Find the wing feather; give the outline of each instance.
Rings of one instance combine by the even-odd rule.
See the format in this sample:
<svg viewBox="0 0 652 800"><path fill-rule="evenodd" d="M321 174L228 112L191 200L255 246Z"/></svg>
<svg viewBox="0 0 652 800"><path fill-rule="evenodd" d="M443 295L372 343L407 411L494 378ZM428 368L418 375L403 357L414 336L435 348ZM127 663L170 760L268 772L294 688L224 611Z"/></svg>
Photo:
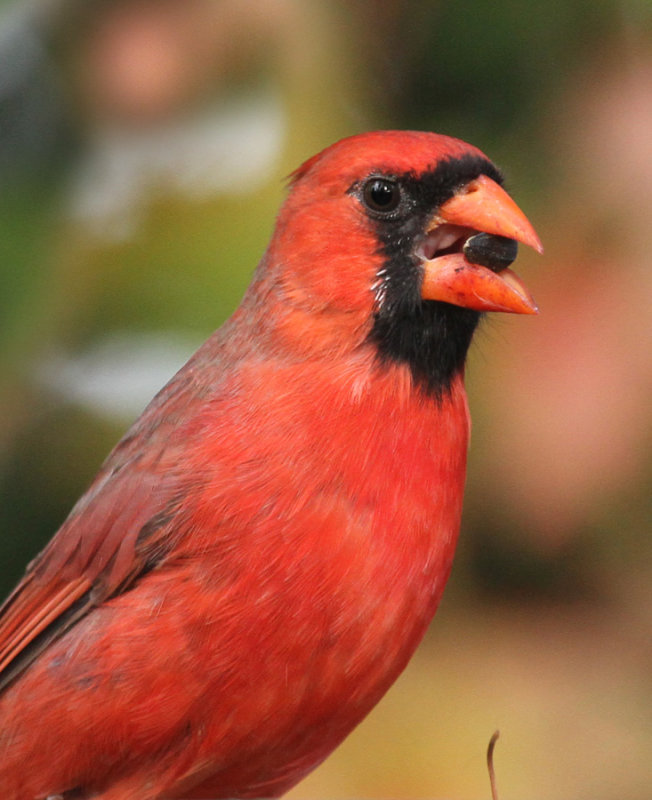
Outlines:
<svg viewBox="0 0 652 800"><path fill-rule="evenodd" d="M48 588L47 592L43 592L43 586L34 582L33 575L28 574L4 606L0 634L3 643L0 652L0 685L3 680L5 671L15 658L72 605L90 589L91 583L86 577L81 576L74 580Z"/></svg>
<svg viewBox="0 0 652 800"><path fill-rule="evenodd" d="M42 650L103 601L129 589L136 580L163 560L176 540L175 514L183 501L188 475L183 471L184 455L191 443L182 423L191 424L195 413L201 410L209 385L213 392L219 382L220 364L209 341L156 397L111 453L88 490L79 500L62 526L47 546L29 565L23 578L0 608L0 691L22 673ZM196 383L200 374L207 383L203 388ZM196 364L207 360L200 371Z"/></svg>
<svg viewBox="0 0 652 800"><path fill-rule="evenodd" d="M165 463L161 463L161 454L167 446L166 441L157 449L143 447L142 437L134 437L133 432L113 452L89 489L81 498L51 542L29 565L23 578L0 608L0 691L18 676L49 643L60 636L89 611L110 597L127 590L143 571L151 569L169 550L168 535L173 529L173 512L178 496L178 476L174 448L170 448Z"/></svg>

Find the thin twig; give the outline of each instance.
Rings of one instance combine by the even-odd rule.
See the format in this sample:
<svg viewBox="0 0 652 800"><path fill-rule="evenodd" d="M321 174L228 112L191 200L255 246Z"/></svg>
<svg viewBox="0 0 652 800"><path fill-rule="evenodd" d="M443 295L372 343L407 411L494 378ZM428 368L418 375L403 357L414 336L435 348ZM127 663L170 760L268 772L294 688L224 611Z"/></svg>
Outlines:
<svg viewBox="0 0 652 800"><path fill-rule="evenodd" d="M493 761L493 756L495 745L500 735L499 731L497 729L490 739L487 751L487 764L489 775L492 799L493 800L498 800L498 792L497 790L495 773Z"/></svg>

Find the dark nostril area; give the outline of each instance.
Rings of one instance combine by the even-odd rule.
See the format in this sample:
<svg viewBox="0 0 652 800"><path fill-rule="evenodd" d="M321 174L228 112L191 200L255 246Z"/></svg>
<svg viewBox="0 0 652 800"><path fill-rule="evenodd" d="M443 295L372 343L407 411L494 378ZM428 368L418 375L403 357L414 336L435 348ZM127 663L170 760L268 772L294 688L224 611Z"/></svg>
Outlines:
<svg viewBox="0 0 652 800"><path fill-rule="evenodd" d="M496 273L509 267L517 259L518 245L515 240L505 237L484 233L479 233L466 240L463 249L466 260L477 265L487 267Z"/></svg>

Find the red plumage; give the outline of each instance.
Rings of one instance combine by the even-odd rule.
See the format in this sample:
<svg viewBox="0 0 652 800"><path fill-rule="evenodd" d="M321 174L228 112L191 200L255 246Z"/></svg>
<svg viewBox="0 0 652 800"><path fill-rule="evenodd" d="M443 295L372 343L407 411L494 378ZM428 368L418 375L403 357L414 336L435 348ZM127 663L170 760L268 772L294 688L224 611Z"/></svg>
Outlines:
<svg viewBox="0 0 652 800"><path fill-rule="evenodd" d="M0 622L0 782L3 798L94 797L110 800L275 796L283 793L326 757L375 704L405 666L434 614L449 573L459 528L469 426L462 367L466 346L454 344L457 332L476 322L468 288L498 280L514 312L532 302L514 276L503 282L501 270L469 264L461 252L465 239L479 230L540 246L526 220L497 185L500 213L493 224L474 195L475 177L493 169L479 151L461 142L432 134L384 132L345 139L304 164L295 174L271 242L240 307L157 396L105 462L97 478L3 607ZM464 280L453 305L438 299L433 270L457 257ZM424 242L459 229L458 247L423 255ZM447 336L462 354L445 375L435 362ZM397 194L398 210L375 207L374 191ZM424 364L413 353L415 337L433 351ZM484 305L498 302L496 287L485 290ZM441 320L446 319L446 337L431 333Z"/></svg>

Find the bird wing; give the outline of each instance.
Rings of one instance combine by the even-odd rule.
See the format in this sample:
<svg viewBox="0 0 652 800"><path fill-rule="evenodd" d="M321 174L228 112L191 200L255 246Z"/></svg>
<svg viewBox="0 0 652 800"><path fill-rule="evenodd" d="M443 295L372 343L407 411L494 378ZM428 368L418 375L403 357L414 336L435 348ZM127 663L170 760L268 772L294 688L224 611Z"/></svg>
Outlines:
<svg viewBox="0 0 652 800"><path fill-rule="evenodd" d="M51 542L29 565L23 578L0 608L0 691L13 680L53 641L104 600L128 589L136 579L154 567L171 549L174 533L170 520L182 497L178 447L170 443L170 433L179 405L184 406L177 381L167 387L110 455L89 489L78 502Z"/></svg>
<svg viewBox="0 0 652 800"><path fill-rule="evenodd" d="M94 484L75 509L46 549L30 564L23 578L0 609L0 690L17 676L51 641L60 636L91 609L115 594L124 591L141 575L153 567L168 550L169 530L166 523L172 503L169 490L161 490L160 475L157 481L152 473L145 473L135 480L133 470L128 470L98 487ZM98 475L100 484L107 479Z"/></svg>

